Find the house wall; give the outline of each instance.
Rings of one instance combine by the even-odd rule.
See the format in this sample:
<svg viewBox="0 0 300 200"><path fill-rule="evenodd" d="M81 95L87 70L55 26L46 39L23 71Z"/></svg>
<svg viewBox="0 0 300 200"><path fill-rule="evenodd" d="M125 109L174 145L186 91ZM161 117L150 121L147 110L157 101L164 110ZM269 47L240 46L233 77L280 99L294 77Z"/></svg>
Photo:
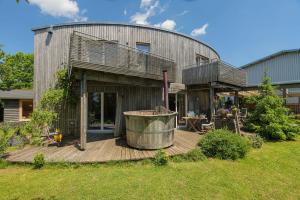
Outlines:
<svg viewBox="0 0 300 200"><path fill-rule="evenodd" d="M181 83L182 79L181 73L183 68L196 63L196 54L202 55L211 59L219 59L219 56L216 51L207 45L189 37L177 33L155 28L135 25L115 24L68 24L70 25L54 26L51 35L46 28L35 29L34 46L34 89L35 101L37 102L46 89L53 85L55 73L58 69L68 64L69 53L70 35L73 31L77 31L99 37L108 40L115 40L124 45L135 47L137 42L146 43L150 43L150 52L167 58L173 59L177 65L177 73L176 82Z"/></svg>
<svg viewBox="0 0 300 200"><path fill-rule="evenodd" d="M152 87L124 86L124 85L107 83L103 82L87 81L87 87L88 93L93 92L116 93L122 100L122 108L121 112L139 110L144 110L155 109L155 107L162 104L162 88ZM78 99L75 104L69 104L64 108L65 112L61 112L60 119L57 124L63 132L74 135L79 135L80 131L80 100ZM123 115L122 116L120 126L122 130L122 133L125 133L125 119ZM74 87L75 94L79 99L80 93L80 88L77 86Z"/></svg>
<svg viewBox="0 0 300 200"><path fill-rule="evenodd" d="M19 100L17 99L12 99L8 100L3 100L4 104L4 122L18 122L19 120Z"/></svg>
<svg viewBox="0 0 300 200"><path fill-rule="evenodd" d="M300 83L300 51L292 52L282 54L268 59L263 61L252 64L244 68L247 72L247 86L256 86L260 84L262 80L264 74L264 70L267 69L268 71L268 76L270 76L273 84L279 84Z"/></svg>
<svg viewBox="0 0 300 200"><path fill-rule="evenodd" d="M56 71L61 68L68 65L69 53L70 37L74 30L108 40L114 40L119 42L120 44L135 48L137 43L150 43L150 52L157 55L167 58L172 59L176 62L177 71L176 82L182 83L182 70L188 66L196 63L196 55L201 55L211 59L220 59L216 51L207 45L201 42L186 36L176 33L151 27L147 27L135 25L113 24L68 24L70 25L54 26L52 30L52 34L48 33L48 28L35 29L34 44L34 101L35 106L44 92L50 87L54 85ZM156 87L127 86L121 85L110 86L106 83L100 82L96 83L88 82L88 88L89 92L94 91L109 91L107 92L115 91L122 96L122 111L126 111L148 109L153 109L157 106L162 105L162 87ZM65 105L58 121L58 125L64 133L68 133L78 135L80 124L80 100L74 105ZM121 118L121 126L124 130L125 126L124 117Z"/></svg>

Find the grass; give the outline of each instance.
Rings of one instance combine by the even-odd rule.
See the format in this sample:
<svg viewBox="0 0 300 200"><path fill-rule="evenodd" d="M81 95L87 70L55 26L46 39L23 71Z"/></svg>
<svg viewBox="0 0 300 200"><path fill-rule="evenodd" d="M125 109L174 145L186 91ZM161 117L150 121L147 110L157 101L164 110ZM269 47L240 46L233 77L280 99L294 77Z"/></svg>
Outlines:
<svg viewBox="0 0 300 200"><path fill-rule="evenodd" d="M7 165L2 163L0 171L0 189L1 199L122 199L243 199L266 199L287 200L300 199L300 141L289 142L265 143L262 149L258 149L252 150L246 158L242 160L232 161L225 161L214 159L209 159L197 162L170 162L168 166L160 167L155 167L150 162L124 163L116 163L89 165L70 165L66 164L56 165L48 165L44 168L39 170L33 170L31 166L25 165Z"/></svg>

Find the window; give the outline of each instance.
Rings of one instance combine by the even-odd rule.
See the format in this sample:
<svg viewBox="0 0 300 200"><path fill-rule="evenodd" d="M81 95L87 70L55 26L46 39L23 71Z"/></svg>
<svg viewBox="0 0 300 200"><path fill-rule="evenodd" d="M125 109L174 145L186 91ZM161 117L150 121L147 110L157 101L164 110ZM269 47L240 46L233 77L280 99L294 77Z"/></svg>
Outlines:
<svg viewBox="0 0 300 200"><path fill-rule="evenodd" d="M33 100L20 100L20 118L21 122L23 120L28 120L33 110Z"/></svg>
<svg viewBox="0 0 300 200"><path fill-rule="evenodd" d="M136 43L136 48L140 51L144 53L150 53L150 44L148 43Z"/></svg>
<svg viewBox="0 0 300 200"><path fill-rule="evenodd" d="M209 58L206 57L199 54L196 54L196 62L197 66L205 64L208 64L209 62Z"/></svg>

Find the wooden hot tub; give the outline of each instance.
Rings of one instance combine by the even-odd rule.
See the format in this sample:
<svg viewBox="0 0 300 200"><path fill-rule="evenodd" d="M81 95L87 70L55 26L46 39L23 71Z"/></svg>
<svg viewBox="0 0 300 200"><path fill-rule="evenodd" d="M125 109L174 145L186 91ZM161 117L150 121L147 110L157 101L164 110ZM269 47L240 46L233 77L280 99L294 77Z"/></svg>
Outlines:
<svg viewBox="0 0 300 200"><path fill-rule="evenodd" d="M125 117L126 121L126 132L127 144L132 147L140 149L159 149L168 147L173 145L174 139L175 118L177 114L176 112L162 113L158 113L153 110L147 110L145 111L134 111L124 112Z"/></svg>

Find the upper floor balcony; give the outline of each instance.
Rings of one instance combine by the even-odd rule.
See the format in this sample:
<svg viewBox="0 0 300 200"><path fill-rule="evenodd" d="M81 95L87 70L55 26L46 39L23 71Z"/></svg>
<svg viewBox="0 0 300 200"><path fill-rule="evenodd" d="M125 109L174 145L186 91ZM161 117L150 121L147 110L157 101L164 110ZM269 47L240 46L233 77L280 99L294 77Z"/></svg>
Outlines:
<svg viewBox="0 0 300 200"><path fill-rule="evenodd" d="M70 68L76 68L85 69L129 76L157 80L163 80L163 71L167 69L169 82L174 82L176 77L176 65L174 61L170 59L162 57L161 56L146 52L124 45L119 44L118 42L105 40L97 37L78 32L74 32L71 36L70 51Z"/></svg>
<svg viewBox="0 0 300 200"><path fill-rule="evenodd" d="M241 87L245 87L246 85L246 72L247 71L236 68L233 66L229 64L219 60L216 60L209 63L203 63L198 65L190 66L187 69L183 70L183 83L187 85L199 85L213 83L224 83L229 85Z"/></svg>

